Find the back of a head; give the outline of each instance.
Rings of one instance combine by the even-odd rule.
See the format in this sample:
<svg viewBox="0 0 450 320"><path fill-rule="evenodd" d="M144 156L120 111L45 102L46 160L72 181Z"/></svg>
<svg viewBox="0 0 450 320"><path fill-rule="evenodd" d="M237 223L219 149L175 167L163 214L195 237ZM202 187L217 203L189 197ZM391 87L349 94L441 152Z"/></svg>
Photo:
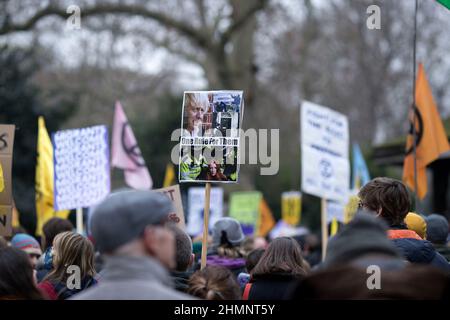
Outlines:
<svg viewBox="0 0 450 320"><path fill-rule="evenodd" d="M145 190L133 190L131 191L122 191L110 195L101 203L95 209L91 218L91 233L97 248L102 253L113 254L116 249L137 239L142 235L146 227L150 225L164 225L166 222L170 213L174 212L172 204L169 198L157 192Z"/></svg>
<svg viewBox="0 0 450 320"><path fill-rule="evenodd" d="M302 276L307 274L307 266L305 265L300 246L296 240L290 237L278 237L271 242L259 261L253 269L251 273L254 276L273 273L290 273L296 276Z"/></svg>
<svg viewBox="0 0 450 320"><path fill-rule="evenodd" d="M449 224L447 220L444 216L437 214L431 214L426 218L427 228L427 240L433 243L438 244L446 244L448 236L449 230Z"/></svg>
<svg viewBox="0 0 450 320"><path fill-rule="evenodd" d="M372 180L362 187L358 195L361 200L361 203L363 208L380 214L386 221L390 225L397 225L402 224L410 208L410 199L406 186L400 181L385 177L379 177Z"/></svg>
<svg viewBox="0 0 450 320"><path fill-rule="evenodd" d="M207 266L207 267L194 273L189 281L189 286L187 293L196 297L209 300L238 300L241 298L241 294L238 282L232 272L223 267L217 266Z"/></svg>
<svg viewBox="0 0 450 320"><path fill-rule="evenodd" d="M56 217L50 219L44 224L42 229L44 237L43 249L45 249L52 246L53 242L54 239L57 234L68 231L72 231L74 228L73 224L68 220Z"/></svg>
<svg viewBox="0 0 450 320"><path fill-rule="evenodd" d="M263 255L265 251L265 249L260 248L252 250L248 255L247 254L245 266L248 273L251 273L254 268L257 264Z"/></svg>
<svg viewBox="0 0 450 320"><path fill-rule="evenodd" d="M350 263L355 260L361 257L373 254L388 256L395 258L401 257L394 245L387 237L387 226L384 221L376 218L373 214L362 211L358 211L353 220L343 227L343 229L328 242L326 258L322 266L326 267Z"/></svg>
<svg viewBox="0 0 450 320"><path fill-rule="evenodd" d="M7 247L5 248L0 248L0 299L44 299L34 284L33 270L26 253L16 248Z"/></svg>
<svg viewBox="0 0 450 320"><path fill-rule="evenodd" d="M191 264L192 260L193 248L192 241L189 235L184 231L175 225L170 225L170 228L174 234L176 247L176 266L175 270L179 272L185 272Z"/></svg>
<svg viewBox="0 0 450 320"><path fill-rule="evenodd" d="M56 268L47 276L50 278L59 281L61 281L68 276L66 268L71 265L79 266L82 279L87 276L95 276L94 259L94 249L92 244L88 239L77 233L69 231L67 232L59 233L54 240L54 257L53 262Z"/></svg>

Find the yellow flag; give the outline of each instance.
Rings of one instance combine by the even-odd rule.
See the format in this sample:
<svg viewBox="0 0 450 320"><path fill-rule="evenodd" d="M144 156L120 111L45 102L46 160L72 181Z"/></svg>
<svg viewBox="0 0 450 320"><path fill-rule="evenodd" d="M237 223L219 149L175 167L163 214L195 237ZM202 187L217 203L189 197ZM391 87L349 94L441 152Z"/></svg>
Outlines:
<svg viewBox="0 0 450 320"><path fill-rule="evenodd" d="M416 153L417 175L417 185L418 189L416 193L420 199L424 198L427 192L427 180L426 169L427 165L437 159L441 154L450 150L448 139L437 108L433 98L430 86L427 80L423 65L419 64L418 73L416 83L416 92L415 96L416 104L415 112L416 116L415 126L416 132ZM414 142L413 131L411 128L407 137L406 154L404 161L403 174L403 180L411 190L415 190L414 167L414 155L413 146ZM411 111L410 117L410 121L412 125L413 116Z"/></svg>
<svg viewBox="0 0 450 320"><path fill-rule="evenodd" d="M259 210L258 228L257 235L260 236L266 236L269 231L275 226L275 220L271 211L269 207L264 199L261 199Z"/></svg>
<svg viewBox="0 0 450 320"><path fill-rule="evenodd" d="M164 181L163 186L165 188L171 186L175 184L175 171L173 166L170 162L168 165L167 163L166 169Z"/></svg>
<svg viewBox="0 0 450 320"><path fill-rule="evenodd" d="M37 161L35 183L36 210L37 220L36 235L41 236L42 234L42 227L48 220L54 217L67 218L70 212L69 210L55 212L53 206L53 186L54 182L53 161L53 149L45 124L44 119L41 115L38 120L38 130L37 153Z"/></svg>

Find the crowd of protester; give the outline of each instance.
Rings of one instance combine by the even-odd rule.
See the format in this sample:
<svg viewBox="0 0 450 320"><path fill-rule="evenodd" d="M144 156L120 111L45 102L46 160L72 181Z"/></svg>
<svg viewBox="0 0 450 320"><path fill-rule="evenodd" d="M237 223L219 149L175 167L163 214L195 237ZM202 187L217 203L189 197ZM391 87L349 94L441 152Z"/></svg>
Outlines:
<svg viewBox="0 0 450 320"><path fill-rule="evenodd" d="M318 235L309 234L298 237L279 237L272 239L257 237L246 237L239 222L229 217L218 219L211 231L205 268L201 268L201 242L193 239L170 219L173 208L169 198L152 191L123 191L112 194L97 206L91 217L89 238L76 233L70 221L58 218L51 219L44 225L41 243L23 230L18 232L11 238L0 238L0 299L7 300L20 299L53 300L131 299L281 300L338 299L448 299L450 295L450 269L449 224L445 216L438 214L421 215L410 211L411 204L408 192L402 182L388 178L374 178L359 191L359 209L354 218L329 239L324 261Z"/></svg>

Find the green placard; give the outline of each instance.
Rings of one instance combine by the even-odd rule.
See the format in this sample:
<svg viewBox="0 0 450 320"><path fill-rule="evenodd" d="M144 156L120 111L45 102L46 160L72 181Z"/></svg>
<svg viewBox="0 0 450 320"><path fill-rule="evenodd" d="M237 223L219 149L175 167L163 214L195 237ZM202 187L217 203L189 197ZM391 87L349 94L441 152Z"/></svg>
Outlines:
<svg viewBox="0 0 450 320"><path fill-rule="evenodd" d="M230 203L229 216L236 219L243 224L252 225L256 224L258 218L259 208L260 203L262 198L261 192L235 192L230 194Z"/></svg>

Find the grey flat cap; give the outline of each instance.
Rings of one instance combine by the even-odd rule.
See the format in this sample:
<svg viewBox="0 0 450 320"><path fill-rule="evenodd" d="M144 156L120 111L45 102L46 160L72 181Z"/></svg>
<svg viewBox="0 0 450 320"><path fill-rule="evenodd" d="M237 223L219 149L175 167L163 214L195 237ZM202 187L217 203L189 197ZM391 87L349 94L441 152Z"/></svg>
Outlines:
<svg viewBox="0 0 450 320"><path fill-rule="evenodd" d="M99 251L103 253L108 253L113 251L119 247L139 237L147 225L162 225L167 219L169 214L174 212L172 204L169 198L162 194L152 191L143 191L132 190L128 191L123 191L111 194L101 203L95 208L91 218L91 231L94 242Z"/></svg>
<svg viewBox="0 0 450 320"><path fill-rule="evenodd" d="M224 217L217 220L213 227L212 233L213 239L213 246L216 247L220 245L222 239L222 235L224 235L229 243L234 246L238 246L245 238L242 228L240 224L236 219L228 217Z"/></svg>

